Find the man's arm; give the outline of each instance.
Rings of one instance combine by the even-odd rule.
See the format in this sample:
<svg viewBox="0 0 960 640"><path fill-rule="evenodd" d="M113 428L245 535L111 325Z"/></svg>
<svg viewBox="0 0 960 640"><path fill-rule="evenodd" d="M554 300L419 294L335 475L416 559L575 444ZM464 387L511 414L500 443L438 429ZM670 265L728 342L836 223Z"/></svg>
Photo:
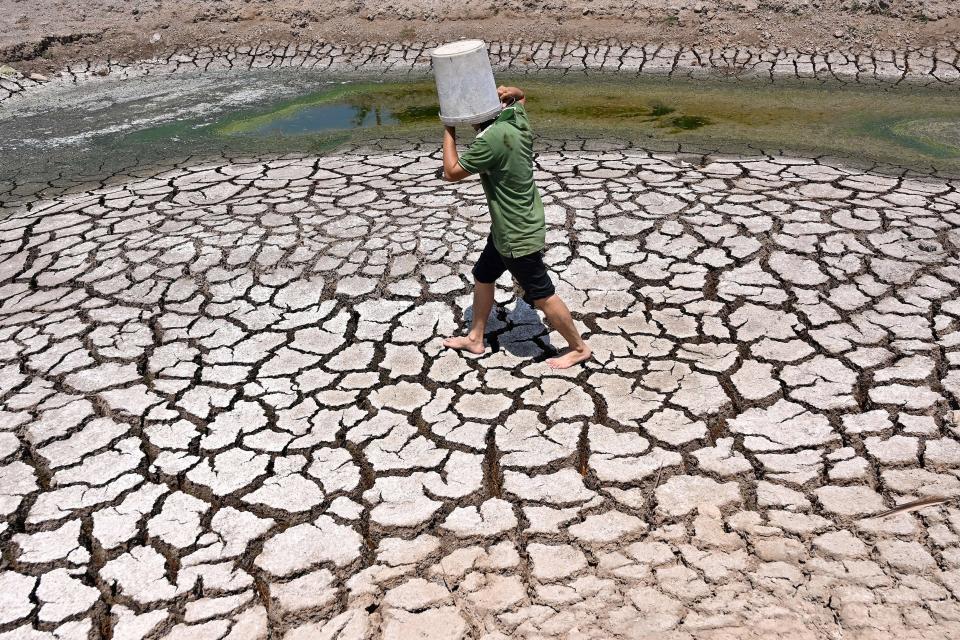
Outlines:
<svg viewBox="0 0 960 640"><path fill-rule="evenodd" d="M444 179L451 182L459 181L471 175L459 163L459 157L456 146L456 137L455 128L451 126L445 126L443 142L443 161Z"/></svg>

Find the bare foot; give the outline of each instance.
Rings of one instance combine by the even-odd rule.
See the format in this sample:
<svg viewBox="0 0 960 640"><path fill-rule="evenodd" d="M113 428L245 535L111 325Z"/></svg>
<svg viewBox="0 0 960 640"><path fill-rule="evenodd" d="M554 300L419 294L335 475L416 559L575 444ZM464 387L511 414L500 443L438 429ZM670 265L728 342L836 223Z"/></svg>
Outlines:
<svg viewBox="0 0 960 640"><path fill-rule="evenodd" d="M591 358L592 352L589 347L585 346L580 350L571 350L564 355L545 360L549 366L554 369L565 369Z"/></svg>
<svg viewBox="0 0 960 640"><path fill-rule="evenodd" d="M464 350L477 355L482 354L485 350L483 340L476 340L472 339L468 336L463 336L459 337L453 337L445 339L442 343L444 347L460 350Z"/></svg>

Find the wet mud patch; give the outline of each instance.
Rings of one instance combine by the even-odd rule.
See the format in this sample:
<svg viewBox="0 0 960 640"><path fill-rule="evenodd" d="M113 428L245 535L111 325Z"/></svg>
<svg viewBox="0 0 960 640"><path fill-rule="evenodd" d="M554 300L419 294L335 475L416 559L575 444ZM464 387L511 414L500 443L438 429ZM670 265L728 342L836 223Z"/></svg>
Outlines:
<svg viewBox="0 0 960 640"><path fill-rule="evenodd" d="M874 122L868 123L868 127L874 128L878 134L898 144L908 147L933 158L960 158L960 118L950 119L951 118L939 119L935 118L921 119L905 118L907 119L884 119Z"/></svg>
<svg viewBox="0 0 960 640"><path fill-rule="evenodd" d="M681 130L693 130L698 129L712 122L708 118L701 116L695 116L685 115L670 119L670 124L675 128Z"/></svg>

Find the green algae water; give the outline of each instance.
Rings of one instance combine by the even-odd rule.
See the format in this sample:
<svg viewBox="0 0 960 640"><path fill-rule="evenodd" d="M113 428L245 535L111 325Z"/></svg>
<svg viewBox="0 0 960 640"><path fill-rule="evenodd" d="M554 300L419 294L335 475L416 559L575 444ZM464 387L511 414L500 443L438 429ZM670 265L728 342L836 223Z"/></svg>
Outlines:
<svg viewBox="0 0 960 640"><path fill-rule="evenodd" d="M720 151L755 151L838 156L860 161L873 161L926 170L960 173L960 105L953 95L921 89L878 90L869 88L780 86L646 79L533 79L526 77L500 79L524 87L528 95L527 106L538 135L556 139L608 136L637 144L676 143ZM380 136L440 137L434 84L426 80L402 83L357 83L311 93L246 113L233 114L211 125L208 133L225 146L250 144L250 137L276 150L319 150L346 141L364 142Z"/></svg>
<svg viewBox="0 0 960 640"><path fill-rule="evenodd" d="M344 145L365 145L384 140L423 140L440 142L442 132L433 82L428 78L392 82L328 77L312 71L250 71L238 73L155 77L58 88L55 96L41 95L0 105L0 181L46 181L53 185L142 165L190 157L330 152ZM884 87L790 83L783 84L606 76L499 77L498 82L524 87L532 124L541 139L607 138L654 149L834 156L862 163L879 163L960 177L960 103L957 92L910 86ZM460 143L467 143L473 132L463 131Z"/></svg>
<svg viewBox="0 0 960 640"><path fill-rule="evenodd" d="M523 86L528 94L527 107L538 134L555 139L586 137L612 137L639 144L646 142L677 142L720 151L748 149L814 155L824 154L930 170L960 173L960 100L946 92L906 88L884 91L873 88L780 86L646 79L605 79L566 81L524 78L503 78L505 82ZM380 134L425 136L439 131L438 109L431 81L387 84L362 84L321 91L271 106L253 114L236 114L212 125L212 134L221 138L247 136L272 140L272 144L292 147L320 142L335 132L351 131L350 139L367 140ZM302 127L308 121L313 129Z"/></svg>

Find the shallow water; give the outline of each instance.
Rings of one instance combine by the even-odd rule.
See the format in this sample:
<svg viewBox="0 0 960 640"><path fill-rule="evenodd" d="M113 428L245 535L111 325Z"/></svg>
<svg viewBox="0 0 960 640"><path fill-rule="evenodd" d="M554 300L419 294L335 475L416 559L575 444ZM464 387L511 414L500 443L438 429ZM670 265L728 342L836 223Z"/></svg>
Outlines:
<svg viewBox="0 0 960 640"><path fill-rule="evenodd" d="M7 180L64 181L186 156L299 152L323 153L345 143L364 143L383 137L439 140L441 128L433 85L429 78L392 83L338 79L312 72L253 70L241 73L167 76L125 80L110 79L74 87L53 87L25 99L0 105L0 177ZM782 85L633 78L501 77L497 81L524 86L528 95L527 107L536 133L551 138L608 137L661 148L691 145L699 149L735 152L749 150L837 156L960 175L960 102L955 93L911 87L881 88L792 84Z"/></svg>
<svg viewBox="0 0 960 640"><path fill-rule="evenodd" d="M288 117L275 120L264 125L256 133L263 135L276 134L289 135L298 135L330 130L362 128L374 126L388 126L398 122L389 110L377 108L366 110L345 104L321 105L320 106L300 111Z"/></svg>

